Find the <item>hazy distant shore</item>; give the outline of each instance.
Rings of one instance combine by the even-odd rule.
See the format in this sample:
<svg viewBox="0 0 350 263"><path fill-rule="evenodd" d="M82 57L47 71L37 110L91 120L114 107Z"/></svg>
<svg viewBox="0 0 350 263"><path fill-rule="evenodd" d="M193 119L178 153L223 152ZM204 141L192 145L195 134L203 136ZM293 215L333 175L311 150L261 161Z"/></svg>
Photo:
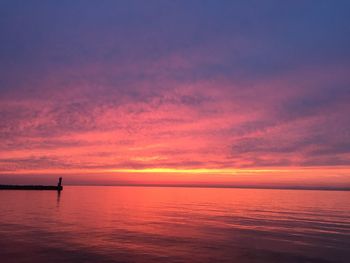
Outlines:
<svg viewBox="0 0 350 263"><path fill-rule="evenodd" d="M298 186L243 186L221 185L214 185L180 184L166 184L168 185L160 184L101 184L97 185L93 184L87 184L77 185L73 184L69 185L66 186L72 186L76 187L83 186L96 186L119 187L169 187L192 188L222 188L245 189L257 189L280 190L312 190L335 191L350 191L350 187L314 187L310 186L306 187Z"/></svg>

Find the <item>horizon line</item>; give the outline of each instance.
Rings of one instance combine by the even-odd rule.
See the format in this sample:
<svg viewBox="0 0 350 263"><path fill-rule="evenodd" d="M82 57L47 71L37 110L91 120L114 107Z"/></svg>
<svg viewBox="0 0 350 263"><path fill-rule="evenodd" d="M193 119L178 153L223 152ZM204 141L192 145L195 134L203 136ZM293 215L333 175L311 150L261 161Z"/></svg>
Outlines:
<svg viewBox="0 0 350 263"><path fill-rule="evenodd" d="M194 184L135 184L130 183L126 184L65 184L65 186L91 186L124 187L162 187L175 188L173 187L180 188L215 188L248 189L256 189L279 190L312 190L333 191L350 191L350 187L339 187L333 186L335 187L323 186L259 186L255 185L251 186L245 185L247 186L225 185L216 185Z"/></svg>

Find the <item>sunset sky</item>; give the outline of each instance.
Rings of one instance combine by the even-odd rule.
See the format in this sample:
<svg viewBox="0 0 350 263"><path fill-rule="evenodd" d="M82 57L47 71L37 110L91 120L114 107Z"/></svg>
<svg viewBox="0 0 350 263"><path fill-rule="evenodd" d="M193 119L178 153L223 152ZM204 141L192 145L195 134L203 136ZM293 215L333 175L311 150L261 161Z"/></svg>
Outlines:
<svg viewBox="0 0 350 263"><path fill-rule="evenodd" d="M168 184L279 185L350 187L350 1L223 1L214 0L142 1L28 1L2 0L0 7L0 183L55 182L58 176L63 175L65 184Z"/></svg>

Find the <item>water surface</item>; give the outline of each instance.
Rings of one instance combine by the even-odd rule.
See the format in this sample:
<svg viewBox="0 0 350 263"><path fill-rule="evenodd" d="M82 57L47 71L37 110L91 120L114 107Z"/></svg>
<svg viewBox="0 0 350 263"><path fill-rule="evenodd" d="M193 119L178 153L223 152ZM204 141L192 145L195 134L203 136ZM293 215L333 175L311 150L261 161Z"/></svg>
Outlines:
<svg viewBox="0 0 350 263"><path fill-rule="evenodd" d="M350 192L334 191L280 190L245 189L187 188L135 187L66 187L59 196L56 191L16 191L4 190L0 191L0 261L4 263L11 262L350 262Z"/></svg>

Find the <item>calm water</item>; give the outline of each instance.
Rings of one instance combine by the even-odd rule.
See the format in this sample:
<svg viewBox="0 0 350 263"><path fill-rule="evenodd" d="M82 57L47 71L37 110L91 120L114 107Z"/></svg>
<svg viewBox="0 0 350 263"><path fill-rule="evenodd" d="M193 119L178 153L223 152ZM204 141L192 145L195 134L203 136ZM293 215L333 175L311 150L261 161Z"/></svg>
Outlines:
<svg viewBox="0 0 350 263"><path fill-rule="evenodd" d="M132 187L66 187L59 196L55 191L0 191L0 262L176 262L350 262L350 192L279 190L232 189Z"/></svg>

